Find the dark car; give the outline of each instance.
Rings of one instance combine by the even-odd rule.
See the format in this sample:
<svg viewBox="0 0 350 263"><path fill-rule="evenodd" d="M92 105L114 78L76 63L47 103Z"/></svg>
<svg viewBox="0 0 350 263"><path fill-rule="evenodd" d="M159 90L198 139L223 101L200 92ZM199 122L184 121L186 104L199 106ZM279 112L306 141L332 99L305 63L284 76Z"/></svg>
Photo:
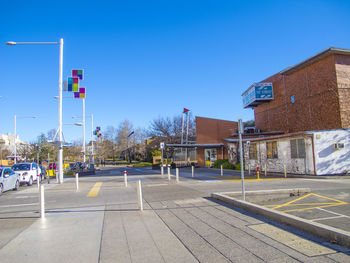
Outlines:
<svg viewBox="0 0 350 263"><path fill-rule="evenodd" d="M82 170L86 168L86 164L83 162L76 162L75 165L76 165L76 169Z"/></svg>
<svg viewBox="0 0 350 263"><path fill-rule="evenodd" d="M69 163L69 168L71 171L75 171L75 170L79 169L79 168L76 163Z"/></svg>

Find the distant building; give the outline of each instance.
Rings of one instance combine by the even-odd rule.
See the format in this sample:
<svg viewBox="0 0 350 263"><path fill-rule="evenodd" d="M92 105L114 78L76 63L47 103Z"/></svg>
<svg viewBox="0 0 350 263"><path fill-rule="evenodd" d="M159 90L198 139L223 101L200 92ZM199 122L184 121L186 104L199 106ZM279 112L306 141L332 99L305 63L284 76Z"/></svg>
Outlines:
<svg viewBox="0 0 350 263"><path fill-rule="evenodd" d="M9 134L9 133L7 134L0 134L0 144L1 150L6 150L4 149L11 151L13 156L14 151L14 141L15 136L13 134ZM30 144L22 141L20 141L18 134L17 137L16 141L17 149L18 156L22 148L29 145ZM14 158L15 157L11 156L8 157L10 158ZM4 156L3 158L5 158Z"/></svg>

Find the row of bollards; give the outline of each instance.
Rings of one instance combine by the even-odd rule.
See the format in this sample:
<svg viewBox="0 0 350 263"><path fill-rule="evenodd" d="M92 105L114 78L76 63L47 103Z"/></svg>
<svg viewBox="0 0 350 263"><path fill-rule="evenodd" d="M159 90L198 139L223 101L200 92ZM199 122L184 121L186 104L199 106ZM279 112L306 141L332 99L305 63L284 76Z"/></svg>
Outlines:
<svg viewBox="0 0 350 263"><path fill-rule="evenodd" d="M283 164L283 169L284 177L287 178L287 171L286 164ZM259 180L260 170L259 165L257 165L256 168L257 176ZM267 166L265 162L264 167L264 174L266 178L267 175ZM248 166L248 171L249 175L251 172L251 168L249 164ZM222 165L221 168L222 170Z"/></svg>
<svg viewBox="0 0 350 263"><path fill-rule="evenodd" d="M171 170L169 166L167 166L167 171L168 179L170 182L171 178ZM179 168L176 168L176 182L179 183ZM195 174L194 171L194 166L191 166L191 173L193 179ZM161 174L163 177L163 167L161 167Z"/></svg>
<svg viewBox="0 0 350 263"><path fill-rule="evenodd" d="M142 191L142 187L141 180L138 180L137 185L137 191L138 203L138 207L140 211L143 211L143 204ZM123 172L124 176L124 184L126 188L128 186L127 171L125 171Z"/></svg>

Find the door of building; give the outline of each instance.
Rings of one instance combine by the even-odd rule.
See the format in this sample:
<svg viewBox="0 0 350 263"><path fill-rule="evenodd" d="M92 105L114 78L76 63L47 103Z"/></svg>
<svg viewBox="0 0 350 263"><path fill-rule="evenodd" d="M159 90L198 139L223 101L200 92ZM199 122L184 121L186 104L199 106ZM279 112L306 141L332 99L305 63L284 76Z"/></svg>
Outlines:
<svg viewBox="0 0 350 263"><path fill-rule="evenodd" d="M217 160L216 149L206 149L204 150L205 156L205 165L206 167L210 167L213 166L214 162Z"/></svg>

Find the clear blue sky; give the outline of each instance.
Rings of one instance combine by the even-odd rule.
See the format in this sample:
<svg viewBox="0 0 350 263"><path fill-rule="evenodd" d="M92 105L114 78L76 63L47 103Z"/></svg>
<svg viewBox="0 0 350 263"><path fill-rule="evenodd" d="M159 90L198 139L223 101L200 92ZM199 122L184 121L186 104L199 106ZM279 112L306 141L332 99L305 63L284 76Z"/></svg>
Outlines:
<svg viewBox="0 0 350 263"><path fill-rule="evenodd" d="M123 119L128 119L137 127L148 127L151 120L160 116L173 116L181 113L183 107L191 109L193 115L230 120L241 118L245 121L254 118L252 109L243 109L241 95L249 86L330 46L350 48L350 1L232 1L194 1L188 0L160 1L36 1L0 0L0 92L1 122L0 133L13 132L13 115L36 115L40 118L36 120L20 119L17 124L20 138L27 141L35 139L38 134L58 126L58 105L53 96L58 95L58 46L6 46L5 41L56 41L64 37L64 80L73 68L85 68L85 79L80 85L87 87L86 114L94 113L95 123L103 128L109 125L117 126ZM63 103L63 123L72 123L71 115L82 115L82 100L65 99ZM82 139L81 127L64 126L64 134L67 141ZM87 134L90 134L90 120L87 118Z"/></svg>

